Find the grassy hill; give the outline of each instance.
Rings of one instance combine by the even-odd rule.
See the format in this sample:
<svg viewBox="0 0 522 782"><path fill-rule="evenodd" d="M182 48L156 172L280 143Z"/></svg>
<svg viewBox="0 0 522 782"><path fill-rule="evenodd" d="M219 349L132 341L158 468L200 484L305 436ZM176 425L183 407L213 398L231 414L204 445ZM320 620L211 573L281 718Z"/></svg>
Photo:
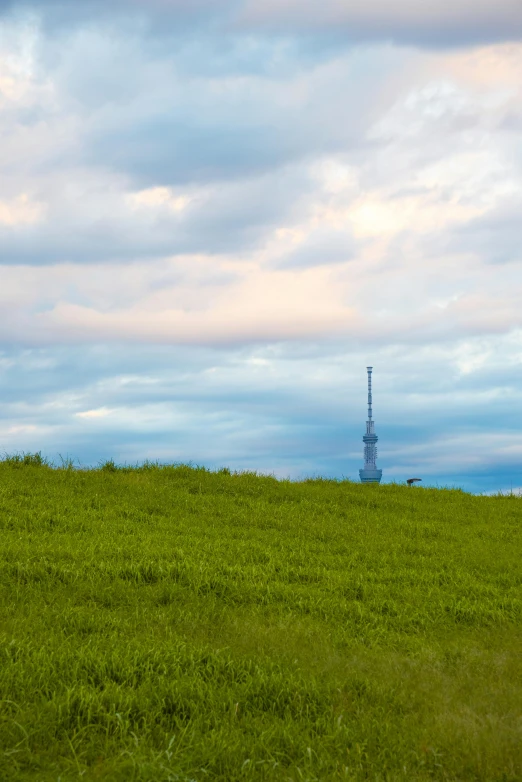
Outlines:
<svg viewBox="0 0 522 782"><path fill-rule="evenodd" d="M522 776L522 722L521 543L522 499L515 497L473 497L462 492L317 480L294 483L248 474L213 473L184 466L117 469L110 463L98 470L52 469L34 458L8 459L0 464L0 780L226 780L520 780Z"/></svg>

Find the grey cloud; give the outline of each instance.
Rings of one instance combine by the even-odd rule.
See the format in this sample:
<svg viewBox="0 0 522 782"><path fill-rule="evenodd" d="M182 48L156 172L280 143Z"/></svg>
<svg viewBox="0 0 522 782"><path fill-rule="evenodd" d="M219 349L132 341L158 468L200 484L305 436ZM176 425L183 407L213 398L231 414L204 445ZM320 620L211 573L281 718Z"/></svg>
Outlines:
<svg viewBox="0 0 522 782"><path fill-rule="evenodd" d="M86 163L104 160L107 166L131 174L136 182L143 187L158 183L175 185L198 182L206 182L239 177L251 176L271 168L280 166L299 154L299 146L292 145L292 140L287 134L279 134L275 127L250 124L244 119L237 122L220 123L215 119L207 124L202 117L200 126L181 118L177 121L166 118L137 123L134 127L120 127L116 132L106 131L88 140Z"/></svg>
<svg viewBox="0 0 522 782"><path fill-rule="evenodd" d="M349 231L323 228L316 230L292 252L275 263L278 268L309 268L324 265L344 263L353 259L360 248L360 243L356 242Z"/></svg>
<svg viewBox="0 0 522 782"><path fill-rule="evenodd" d="M127 225L108 221L79 224L70 224L65 232L58 222L52 225L21 230L3 229L0 233L2 248L0 256L0 264L37 265L76 263L124 262L129 263L139 259L159 257L171 254L178 254L182 248L174 230L170 237L164 233L161 237L152 231L140 233L130 219Z"/></svg>
<svg viewBox="0 0 522 782"><path fill-rule="evenodd" d="M68 0L0 0L0 13L35 12L41 14L44 23L47 27L64 28L78 23L107 22L116 20L120 24L122 22L143 19L153 24L169 21L171 29L182 28L196 21L200 25L210 22L215 16L227 11L236 4L233 0L170 0L166 3L162 0L111 0L110 4L102 0L76 0L72 3Z"/></svg>
<svg viewBox="0 0 522 782"><path fill-rule="evenodd" d="M522 109L517 110L519 111L514 110L507 113L499 124L499 128L506 131L510 132L519 133L522 131Z"/></svg>
<svg viewBox="0 0 522 782"><path fill-rule="evenodd" d="M262 30L292 34L301 31L311 34L334 33L348 42L385 40L397 43L443 47L511 40L520 40L522 36L522 6L518 0L458 0L440 0L436 3L424 3L401 0L391 3L386 0L368 0L364 3L347 3L342 0L266 0L262 3L252 0L248 0L241 14L242 21L246 28L252 27Z"/></svg>
<svg viewBox="0 0 522 782"><path fill-rule="evenodd" d="M333 58L318 65L312 60L296 68L296 47L270 43L249 42L249 36L229 46L231 37L226 38L219 67L213 70L218 36L190 35L169 49L143 37L139 31L116 30L109 34L97 26L85 26L55 40L40 36L34 46L34 87L21 104L3 108L1 138L6 159L2 172L50 174L83 165L99 171L108 168L122 177L131 188L247 179L292 163L363 146L365 132L375 109L370 98L390 68L404 64L405 53L358 50L344 60ZM255 64L253 71L242 72L251 51ZM228 59L234 62L232 76L226 76ZM261 61L273 63L263 71ZM202 69L199 65L209 59L210 65Z"/></svg>
<svg viewBox="0 0 522 782"><path fill-rule="evenodd" d="M44 265L66 263L94 264L101 263L125 263L162 257L202 253L207 255L251 251L259 248L282 220L293 221L303 217L307 209L307 199L313 191L314 183L300 169L285 168L271 174L194 190L194 200L181 213L174 213L168 207L132 209L124 204L121 191L111 192L109 182L105 193L102 179L95 190L87 190L68 204L66 182L55 184L51 202L44 221L31 226L0 226L0 264ZM76 176L81 182L81 172Z"/></svg>
<svg viewBox="0 0 522 782"><path fill-rule="evenodd" d="M84 162L95 165L100 163L134 178L142 187L152 183L172 184L247 178L318 154L322 155L361 145L369 115L368 92L379 78L380 66L375 67L370 76L363 75L347 85L347 74L334 66L323 71L304 71L296 78L290 78L284 82L246 77L221 83L212 79L181 79L171 76L168 67L156 76L156 81L139 85L133 103L123 108L112 108L87 121L83 132L82 153ZM361 68L367 59L362 56Z"/></svg>
<svg viewBox="0 0 522 782"><path fill-rule="evenodd" d="M484 263L493 264L522 263L522 247L520 239L520 221L522 213L522 203L519 198L501 204L480 217L471 220L450 230L444 237L431 237L432 246L438 246L442 252L448 252L462 254L471 254L480 258ZM426 236L423 243L428 244L429 240Z"/></svg>
<svg viewBox="0 0 522 782"><path fill-rule="evenodd" d="M106 22L111 19L143 19L156 33L175 32L188 26L211 27L217 23L221 30L267 35L304 36L312 40L327 36L349 44L372 41L388 41L432 47L443 47L518 40L522 37L522 7L519 0L440 0L436 3L423 3L401 0L391 3L386 0L366 0L365 4L347 3L343 0L249 0L173 0L167 3L162 0L113 0L110 5L102 0L75 0L74 4L66 0L0 0L0 12L24 9L33 9L42 13L48 24L58 26L91 20Z"/></svg>
<svg viewBox="0 0 522 782"><path fill-rule="evenodd" d="M310 67L297 74L290 69L285 78L244 74L239 78L200 76L178 71L178 53L155 57L135 39L116 38L109 41L92 32L72 36L57 52L44 41L38 54L40 92L35 92L32 105L15 105L2 111L2 142L7 154L3 172L17 164L19 170L46 172L82 165L116 171L137 187L246 179L300 160L360 145L369 116L368 92L386 69L386 62L346 83L352 67L365 71L368 55L360 55L346 69L331 63L319 70ZM52 83L56 98L53 102L45 90L46 83ZM204 59L207 51L204 46L200 56Z"/></svg>
<svg viewBox="0 0 522 782"><path fill-rule="evenodd" d="M195 252L219 253L260 248L275 226L305 219L317 184L308 172L308 161L344 147L360 145L367 114L368 79L361 78L347 89L344 68L336 68L281 84L268 79L245 78L215 83L210 79L184 80L177 75L174 57L151 63L135 42L103 41L103 36L91 33L71 38L55 63L44 53L40 59L47 65L40 77L44 85L48 79L55 87L56 102L36 93L33 104L11 107L3 115L2 142L6 153L0 197L8 200L27 190L47 206L46 221L34 226L0 227L0 263L46 264L72 262L126 261ZM195 199L180 216L165 210L146 216L125 211L122 202L124 192L163 185L195 191ZM107 93L102 66L85 64L91 43L111 77ZM35 125L20 130L20 117L30 111L37 119ZM113 58L121 59L113 73L109 65ZM330 260L337 250L330 245L326 248ZM114 86L123 83L121 96Z"/></svg>
<svg viewBox="0 0 522 782"><path fill-rule="evenodd" d="M308 207L307 200L313 190L313 184L304 173L292 167L288 167L276 172L228 186L221 186L215 189L213 198L189 214L186 224L187 244L203 252L228 252L234 250L256 249L264 244L270 233L284 221L292 222L304 216Z"/></svg>

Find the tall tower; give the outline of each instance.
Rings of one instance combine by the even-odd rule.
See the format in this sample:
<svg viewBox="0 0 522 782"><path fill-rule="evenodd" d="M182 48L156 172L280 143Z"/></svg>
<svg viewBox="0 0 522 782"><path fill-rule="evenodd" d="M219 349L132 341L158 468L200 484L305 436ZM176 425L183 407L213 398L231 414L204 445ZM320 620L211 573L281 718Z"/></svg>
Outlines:
<svg viewBox="0 0 522 782"><path fill-rule="evenodd" d="M363 482L373 483L375 482L380 483L382 475L382 471L376 467L377 449L376 445L378 438L374 429L374 422L372 418L372 367L367 367L368 379L368 419L366 425L366 433L363 437L364 447L364 469L359 469L360 479Z"/></svg>

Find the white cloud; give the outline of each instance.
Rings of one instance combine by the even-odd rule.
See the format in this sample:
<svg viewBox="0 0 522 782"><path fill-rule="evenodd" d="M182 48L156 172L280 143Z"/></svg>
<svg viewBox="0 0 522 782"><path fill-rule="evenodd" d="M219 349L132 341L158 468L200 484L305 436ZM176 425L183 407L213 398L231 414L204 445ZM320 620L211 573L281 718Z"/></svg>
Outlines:
<svg viewBox="0 0 522 782"><path fill-rule="evenodd" d="M31 201L29 195L24 193L9 201L0 201L0 225L11 227L36 224L43 220L45 215L45 205L41 203Z"/></svg>
<svg viewBox="0 0 522 782"><path fill-rule="evenodd" d="M102 408L75 413L76 417L83 419L95 419L104 418L110 415L111 411L107 408Z"/></svg>
<svg viewBox="0 0 522 782"><path fill-rule="evenodd" d="M176 213L184 210L190 203L192 199L190 195L175 194L171 188L165 187L154 187L132 193L127 196L127 200L131 208L138 210L141 208L152 209L159 207L164 207Z"/></svg>

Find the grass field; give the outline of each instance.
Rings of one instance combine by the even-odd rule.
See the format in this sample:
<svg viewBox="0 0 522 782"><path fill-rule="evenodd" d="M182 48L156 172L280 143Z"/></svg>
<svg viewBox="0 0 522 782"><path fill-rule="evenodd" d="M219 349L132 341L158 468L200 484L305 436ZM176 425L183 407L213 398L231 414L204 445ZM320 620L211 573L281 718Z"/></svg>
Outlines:
<svg viewBox="0 0 522 782"><path fill-rule="evenodd" d="M458 491L315 480L295 483L249 474L212 473L187 466L116 469L111 462L97 470L53 469L31 457L6 459L0 466L1 601L0 628L0 780L180 780L479 780L511 782L522 779L521 497L474 497Z"/></svg>

